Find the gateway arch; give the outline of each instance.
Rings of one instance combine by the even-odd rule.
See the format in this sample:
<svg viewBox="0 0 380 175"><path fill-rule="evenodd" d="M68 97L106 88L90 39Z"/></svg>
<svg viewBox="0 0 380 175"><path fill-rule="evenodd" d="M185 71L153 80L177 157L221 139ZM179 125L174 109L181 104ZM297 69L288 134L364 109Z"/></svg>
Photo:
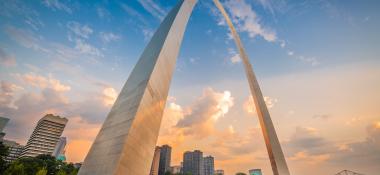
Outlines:
<svg viewBox="0 0 380 175"><path fill-rule="evenodd" d="M189 18L197 0L180 0L165 18L146 47L126 82L103 124L90 149L79 172L79 175L147 175L149 174L163 114L176 61L186 26ZM274 175L290 175L289 171L278 139L261 91L249 60L238 35L228 15L219 0L214 0L215 4L225 18L234 38L241 57L249 84L251 93L254 100L272 168Z"/></svg>

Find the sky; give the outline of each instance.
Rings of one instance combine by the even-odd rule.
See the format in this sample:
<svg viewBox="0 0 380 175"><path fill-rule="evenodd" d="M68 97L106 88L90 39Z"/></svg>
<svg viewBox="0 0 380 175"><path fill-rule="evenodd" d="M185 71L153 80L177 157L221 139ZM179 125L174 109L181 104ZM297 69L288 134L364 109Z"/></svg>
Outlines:
<svg viewBox="0 0 380 175"><path fill-rule="evenodd" d="M285 155L291 174L300 175L335 174L343 169L347 169L368 175L376 175L380 170L380 41L379 0L297 0L293 1L277 0L221 0L234 23L242 40L259 82ZM48 113L66 117L69 121L63 133L67 138L66 157L69 162L82 162L109 110L145 47L165 16L177 2L176 0L80 1L48 0L36 1L0 1L0 115L11 119L5 129L7 139L25 144L39 119ZM269 160L241 61L225 21L210 0L199 0L191 16L184 36L172 82L157 145L168 144L172 146L172 165L179 165L184 151L199 149L206 155L215 156L215 168L225 170L228 175L260 167L266 175L272 174Z"/></svg>

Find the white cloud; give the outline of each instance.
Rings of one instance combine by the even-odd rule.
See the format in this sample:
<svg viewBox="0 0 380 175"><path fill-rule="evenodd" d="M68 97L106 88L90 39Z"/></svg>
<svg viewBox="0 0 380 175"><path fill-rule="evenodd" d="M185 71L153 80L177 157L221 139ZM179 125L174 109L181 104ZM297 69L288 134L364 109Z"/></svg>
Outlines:
<svg viewBox="0 0 380 175"><path fill-rule="evenodd" d="M142 30L144 37L144 38L146 41L150 39L154 34L154 31L150 29L144 29Z"/></svg>
<svg viewBox="0 0 380 175"><path fill-rule="evenodd" d="M106 87L108 88L104 88L103 93L103 97L104 95L103 101L104 105L109 107L113 105L116 99L118 94L117 93L115 89L111 87Z"/></svg>
<svg viewBox="0 0 380 175"><path fill-rule="evenodd" d="M156 2L152 0L138 0L138 2L142 5L145 10L149 12L152 16L159 18L161 20L163 19L167 12L158 5L157 2Z"/></svg>
<svg viewBox="0 0 380 175"><path fill-rule="evenodd" d="M287 53L289 56L293 56L294 54L294 52L292 51L288 51Z"/></svg>
<svg viewBox="0 0 380 175"><path fill-rule="evenodd" d="M316 57L307 57L300 55L302 56L298 56L296 59L306 63L312 64L310 65L314 66L318 66L320 63Z"/></svg>
<svg viewBox="0 0 380 175"><path fill-rule="evenodd" d="M275 42L277 39L276 33L270 29L265 27L260 23L260 19L258 17L256 13L252 8L250 4L249 4L244 0L237 1L235 0L230 0L226 2L225 1L225 5L231 14L232 15L232 19L236 24L237 22L237 30L247 32L249 35L249 37L253 38L257 36L257 35L261 36L266 40L270 42Z"/></svg>
<svg viewBox="0 0 380 175"><path fill-rule="evenodd" d="M144 15L142 15L133 8L127 5L128 4L121 3L121 8L127 13L132 16L136 18L141 22L147 26L149 24L145 18L142 16Z"/></svg>
<svg viewBox="0 0 380 175"><path fill-rule="evenodd" d="M113 33L112 32L106 33L108 32L101 32L100 35L101 40L106 43L112 42L113 41L117 41L121 39L121 36Z"/></svg>
<svg viewBox="0 0 380 175"><path fill-rule="evenodd" d="M87 25L81 25L80 23L73 21L71 21L67 23L67 25L68 29L72 32L77 36L84 38L86 38L86 39L93 33L93 29L91 28Z"/></svg>
<svg viewBox="0 0 380 175"><path fill-rule="evenodd" d="M76 44L75 47L77 50L84 54L87 54L96 56L103 57L103 54L95 47L91 45L80 39L77 39L75 43Z"/></svg>
<svg viewBox="0 0 380 175"><path fill-rule="evenodd" d="M44 0L43 3L45 6L51 8L53 10L62 10L70 14L72 13L72 9L70 8L59 0Z"/></svg>
<svg viewBox="0 0 380 175"><path fill-rule="evenodd" d="M241 62L241 58L240 58L239 54L234 54L236 55L233 55L230 59L233 64Z"/></svg>
<svg viewBox="0 0 380 175"><path fill-rule="evenodd" d="M230 60L232 64L235 64L241 62L241 59L239 53L238 53L232 48L228 48L228 52L230 56L229 60Z"/></svg>
<svg viewBox="0 0 380 175"><path fill-rule="evenodd" d="M102 19L106 19L110 18L111 15L109 11L104 8L100 7L96 8L97 15Z"/></svg>

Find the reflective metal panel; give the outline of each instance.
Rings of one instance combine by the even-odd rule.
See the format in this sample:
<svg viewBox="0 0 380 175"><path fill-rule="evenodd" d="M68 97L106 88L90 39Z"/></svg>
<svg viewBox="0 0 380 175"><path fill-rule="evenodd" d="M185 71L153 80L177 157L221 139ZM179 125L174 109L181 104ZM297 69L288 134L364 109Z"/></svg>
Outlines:
<svg viewBox="0 0 380 175"><path fill-rule="evenodd" d="M237 46L239 50L239 53L244 65L247 78L249 83L252 96L254 100L260 123L264 137L272 168L274 175L288 175L290 174L287 166L286 161L281 148L276 132L266 105L262 94L257 80L252 67L246 54L242 43L239 36L234 27L228 15L219 0L214 0L214 2L225 18L230 29L233 37Z"/></svg>
<svg viewBox="0 0 380 175"><path fill-rule="evenodd" d="M197 0L180 0L176 6L171 10L162 23L145 49L114 104L95 140L79 172L80 175L101 175L112 174L135 175L145 175L149 174L162 117L164 107L166 103L169 87L181 43L188 19Z"/></svg>

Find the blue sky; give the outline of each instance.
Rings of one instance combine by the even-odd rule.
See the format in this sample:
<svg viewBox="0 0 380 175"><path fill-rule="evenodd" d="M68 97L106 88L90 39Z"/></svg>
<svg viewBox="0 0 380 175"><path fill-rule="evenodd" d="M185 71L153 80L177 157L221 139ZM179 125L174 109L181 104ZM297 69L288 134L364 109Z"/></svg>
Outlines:
<svg viewBox="0 0 380 175"><path fill-rule="evenodd" d="M276 0L221 1L234 21L258 78L278 132L292 172L296 174L305 174L311 165L317 167L315 173L331 173L354 166L355 170L370 174L378 171L379 156L364 158L364 162L374 162L363 165L352 162L336 161L345 156L367 154L362 152L351 154L344 152L346 148L355 149L358 144L371 145L365 141L380 137L380 112L376 104L380 103L380 74L379 70L380 41L379 2L374 0L359 1L349 0L298 0L294 1ZM144 0L79 2L58 0L28 1L0 1L0 78L2 87L1 96L0 115L11 117L7 137L25 143L37 120L48 111L69 118L69 123L64 134L69 137L68 160L79 161L83 159L110 107L150 38L164 17L178 1L172 0L160 1ZM223 19L210 0L199 0L188 23L171 86L169 99L164 119L172 117L170 121L164 121L159 144L167 142L175 146L173 162L178 164L183 151L198 148L216 157L216 167L226 169L228 173L247 170L256 166L263 168L265 174L270 174L270 168L254 112L247 110L246 106L249 102L249 93L242 65ZM309 148L301 147L303 139L310 139L337 146L333 148L320 148L317 143ZM191 136L189 128L181 128L176 124L185 118L193 128L200 128L200 133ZM216 113L198 112L199 104L210 104L210 108L217 107ZM232 138L224 141L232 145L210 149L207 145L219 143L221 137ZM256 140L238 145L231 144L238 138ZM204 123L192 123L192 117L200 117ZM93 134L74 135L79 131L86 131ZM215 121L209 117L219 115ZM211 106L213 101L220 106ZM201 143L194 142L201 137Z"/></svg>

